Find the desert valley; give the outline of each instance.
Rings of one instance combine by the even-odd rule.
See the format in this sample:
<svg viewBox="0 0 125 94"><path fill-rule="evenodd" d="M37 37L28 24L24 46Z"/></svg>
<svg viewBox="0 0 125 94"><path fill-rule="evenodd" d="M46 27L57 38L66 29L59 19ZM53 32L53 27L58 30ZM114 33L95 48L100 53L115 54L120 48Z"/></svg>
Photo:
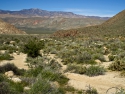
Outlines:
<svg viewBox="0 0 125 94"><path fill-rule="evenodd" d="M0 10L0 94L125 94L125 10L118 13L112 17L106 17L92 16L78 15L71 12L54 11L50 11L38 9L30 8L32 9L25 9L18 11Z"/></svg>

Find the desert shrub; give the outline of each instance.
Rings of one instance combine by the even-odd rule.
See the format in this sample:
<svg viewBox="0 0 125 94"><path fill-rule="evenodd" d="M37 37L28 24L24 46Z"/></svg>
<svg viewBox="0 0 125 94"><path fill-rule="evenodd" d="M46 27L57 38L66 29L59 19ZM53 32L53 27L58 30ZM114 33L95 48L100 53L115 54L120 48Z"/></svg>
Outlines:
<svg viewBox="0 0 125 94"><path fill-rule="evenodd" d="M30 89L29 94L58 94L59 93L57 88L56 88L52 86L51 85L49 81L41 78L39 78L33 85L31 88L31 91Z"/></svg>
<svg viewBox="0 0 125 94"><path fill-rule="evenodd" d="M96 59L98 59L103 62L105 61L105 59L103 55L104 54L97 53L95 54L93 54L93 58Z"/></svg>
<svg viewBox="0 0 125 94"><path fill-rule="evenodd" d="M22 94L23 92L23 85L22 87L21 83L15 83L11 81L5 81L7 82L4 81L0 83L0 94Z"/></svg>
<svg viewBox="0 0 125 94"><path fill-rule="evenodd" d="M53 81L57 79L59 75L59 74L49 68L45 68L47 69L43 69L40 74L43 79L50 79L48 80Z"/></svg>
<svg viewBox="0 0 125 94"><path fill-rule="evenodd" d="M67 84L69 80L66 76L62 75L59 75L57 79L55 80L62 86Z"/></svg>
<svg viewBox="0 0 125 94"><path fill-rule="evenodd" d="M111 64L109 65L109 69L115 71L120 71L125 70L125 61L123 60L116 60Z"/></svg>
<svg viewBox="0 0 125 94"><path fill-rule="evenodd" d="M75 94L76 90L77 91L74 87L70 86L67 85L67 86L63 88L64 90L72 93L73 94ZM78 92L77 94L79 94Z"/></svg>
<svg viewBox="0 0 125 94"><path fill-rule="evenodd" d="M109 88L106 92L106 94L107 94L111 91L109 90L115 89L114 93L112 91L112 94L121 94L125 94L125 89L116 87L113 87Z"/></svg>
<svg viewBox="0 0 125 94"><path fill-rule="evenodd" d="M108 57L110 61L114 61L115 57L116 56L110 55Z"/></svg>
<svg viewBox="0 0 125 94"><path fill-rule="evenodd" d="M3 74L0 74L0 82L4 81L6 78Z"/></svg>
<svg viewBox="0 0 125 94"><path fill-rule="evenodd" d="M92 87L89 85L87 89L86 91L85 89L85 94L98 94L97 90L93 87Z"/></svg>
<svg viewBox="0 0 125 94"><path fill-rule="evenodd" d="M10 89L14 91L14 92L18 94L19 93L23 93L23 89L24 85L23 83L16 83L12 81L8 81L9 85L10 85Z"/></svg>
<svg viewBox="0 0 125 94"><path fill-rule="evenodd" d="M77 62L80 63L84 63L88 60L91 60L92 58L91 54L85 51L83 52L81 53L83 54L79 54L77 58Z"/></svg>
<svg viewBox="0 0 125 94"><path fill-rule="evenodd" d="M89 66L86 70L85 74L89 76L94 76L103 75L104 74L106 70L105 71L104 67L99 66L95 66L91 65L93 66Z"/></svg>
<svg viewBox="0 0 125 94"><path fill-rule="evenodd" d="M83 74L86 72L86 67L84 67L81 65L69 64L71 65L68 65L67 69L64 71L68 71L76 73Z"/></svg>
<svg viewBox="0 0 125 94"><path fill-rule="evenodd" d="M125 52L120 52L118 56L120 58L124 58L125 56Z"/></svg>
<svg viewBox="0 0 125 94"><path fill-rule="evenodd" d="M13 58L13 56L10 56L10 54L6 52L3 54L0 53L0 60L12 60Z"/></svg>
<svg viewBox="0 0 125 94"><path fill-rule="evenodd" d="M29 54L27 55L34 58L40 55L40 51L39 53L40 49L43 49L44 45L44 41L33 40L29 40L27 44L25 44L23 49L24 53L25 53Z"/></svg>
<svg viewBox="0 0 125 94"><path fill-rule="evenodd" d="M30 77L37 77L39 73L43 70L43 67L39 67L35 68L32 68L28 70L25 74L25 76Z"/></svg>
<svg viewBox="0 0 125 94"><path fill-rule="evenodd" d="M51 59L47 65L48 67L49 65L51 69L57 70L60 71L58 70L62 67L61 66L56 60L52 59L52 61Z"/></svg>
<svg viewBox="0 0 125 94"><path fill-rule="evenodd" d="M125 70L121 72L120 75L124 77L125 77Z"/></svg>
<svg viewBox="0 0 125 94"><path fill-rule="evenodd" d="M55 49L51 49L50 52L50 54L57 54L57 50Z"/></svg>
<svg viewBox="0 0 125 94"><path fill-rule="evenodd" d="M21 69L19 69L13 64L8 63L2 66L0 66L0 73L3 73L7 71L13 71L15 73L13 74L19 75L23 75L25 70Z"/></svg>
<svg viewBox="0 0 125 94"><path fill-rule="evenodd" d="M1 82L0 85L0 94L12 94L10 90L9 85L7 82Z"/></svg>

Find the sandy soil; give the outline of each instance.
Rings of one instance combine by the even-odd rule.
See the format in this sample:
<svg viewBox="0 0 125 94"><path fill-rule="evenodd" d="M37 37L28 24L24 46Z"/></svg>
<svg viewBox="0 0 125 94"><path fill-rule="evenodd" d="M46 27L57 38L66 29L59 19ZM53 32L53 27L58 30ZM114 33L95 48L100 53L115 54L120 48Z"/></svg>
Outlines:
<svg viewBox="0 0 125 94"><path fill-rule="evenodd" d="M68 85L72 86L77 89L79 90L83 90L87 89L89 85L92 87L96 88L99 94L106 94L106 92L109 88L114 87L116 87L121 88L121 87L125 89L125 78L123 78L119 76L121 74L118 72L106 72L105 75L103 75L91 77L84 75L82 75L74 73L70 73L66 72L68 73L64 73L70 80L69 79ZM102 64L100 64L106 68L113 62L109 62L108 58L105 55L105 57L107 60L107 62L102 62ZM64 71L65 70L67 66L62 64L61 60L62 61L60 58L56 58L56 59L62 67L62 71ZM114 88L110 89L107 93L108 94L114 94L115 91L116 93L116 88ZM49 56L50 58L55 59L56 56L53 54L49 54Z"/></svg>
<svg viewBox="0 0 125 94"><path fill-rule="evenodd" d="M89 85L97 89L98 93L101 94L106 94L106 92L109 88L114 87L116 87L121 88L121 87L125 89L125 78L123 78L119 76L119 72L106 72L106 74L104 75L97 76L93 77L89 77L85 75L82 75L74 73L67 73L69 72L63 74L65 75L70 79L68 83L68 85L72 86L77 89L82 90L83 90L87 89L87 85L88 87ZM21 53L20 55L14 54L13 53L14 59L15 60L7 61L2 61L0 64L0 65L4 64L8 62L13 63L18 67L21 68L28 69L28 65L27 67L25 62L26 60L26 56L27 58L26 54ZM50 54L46 57L57 60L62 67L62 73L65 70L67 66L66 65L62 65L64 64L60 61L63 61L59 58L57 58L54 54ZM113 62L103 62L102 65L106 67L106 68ZM115 94L113 93L111 92L115 92L115 89L111 89L107 94Z"/></svg>
<svg viewBox="0 0 125 94"><path fill-rule="evenodd" d="M102 75L93 77L89 77L85 75L83 75L72 73L66 73L65 75L70 79L68 83L69 83L69 85L74 87L75 88L80 90L81 88L82 90L87 88L88 85L89 87L89 85L97 89L98 93L101 94L105 94L108 89L112 87L116 87L121 88L119 87L125 88L125 78L123 78L119 77L119 73L117 72L108 72L104 75ZM107 94L112 94L111 92Z"/></svg>
<svg viewBox="0 0 125 94"><path fill-rule="evenodd" d="M0 62L0 66L1 65L8 63L14 63L18 68L23 69L28 69L28 65L27 67L25 60L26 62L26 59L27 55L22 53L19 54L21 55L18 55L15 53L12 54L14 58L13 60L4 60Z"/></svg>

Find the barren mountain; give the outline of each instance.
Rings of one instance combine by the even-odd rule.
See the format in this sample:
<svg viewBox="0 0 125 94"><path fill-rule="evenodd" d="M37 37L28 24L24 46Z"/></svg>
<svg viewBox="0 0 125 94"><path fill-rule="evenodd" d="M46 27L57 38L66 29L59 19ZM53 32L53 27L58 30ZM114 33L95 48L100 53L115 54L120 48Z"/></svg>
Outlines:
<svg viewBox="0 0 125 94"><path fill-rule="evenodd" d="M120 12L111 18L100 25L91 26L79 28L76 29L64 30L61 31L61 30L54 33L55 37L56 36L71 36L73 31L74 34L74 31L77 31L77 35L79 33L81 35L85 35L85 34L90 36L94 36L95 35L99 37L101 35L108 36L106 35L111 36L113 35L118 36L123 36L125 33L125 10L124 10ZM67 34L68 32L68 35Z"/></svg>
<svg viewBox="0 0 125 94"><path fill-rule="evenodd" d="M108 17L104 17L92 16L88 16L78 15L71 12L54 11L48 11L39 9L35 9L31 8L33 9L25 9L18 11L12 11L0 10L0 16L3 20L12 24L18 28L27 32L28 33L44 33L49 32L51 33L61 29L61 30L65 30L74 28L78 28L82 27L89 26L97 25L102 23L108 19L110 18Z"/></svg>
<svg viewBox="0 0 125 94"><path fill-rule="evenodd" d="M75 14L71 12L57 11L50 11L34 8L30 8L32 9L25 9L18 11L3 10L0 10L0 17L4 18L7 17L17 17L15 16L20 17L26 17L24 18L29 17L27 18L32 17L46 17L49 18L47 17L53 18L57 17L70 18L94 18L103 19L107 19L110 17L106 17L92 16L88 16Z"/></svg>
<svg viewBox="0 0 125 94"><path fill-rule="evenodd" d="M12 25L3 21L0 19L0 34L25 34L25 32L24 32L20 30L19 30Z"/></svg>

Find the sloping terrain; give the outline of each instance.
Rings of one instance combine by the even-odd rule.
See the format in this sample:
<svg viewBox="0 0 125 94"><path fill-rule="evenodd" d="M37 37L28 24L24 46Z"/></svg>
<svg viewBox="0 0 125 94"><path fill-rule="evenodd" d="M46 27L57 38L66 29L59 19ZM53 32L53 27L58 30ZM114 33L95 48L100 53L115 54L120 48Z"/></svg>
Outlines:
<svg viewBox="0 0 125 94"><path fill-rule="evenodd" d="M105 22L103 24L94 26L90 26L76 29L68 30L66 32L63 30L64 34L63 32L61 35L63 35L67 32L72 31L76 31L80 33L80 36L84 36L84 35L88 36L92 36L91 37L95 35L96 37L99 36L97 37L101 36L102 38L102 35L106 37L107 36L114 36L112 35L117 36L123 36L125 32L125 24L124 26L125 22L125 10L122 11L116 15ZM57 36L59 35L60 37L60 34L58 34L62 32L61 31L53 34L56 36ZM70 34L69 35L70 37Z"/></svg>
<svg viewBox="0 0 125 94"><path fill-rule="evenodd" d="M19 30L12 25L1 20L0 21L0 34L25 34L25 32L24 32L20 30Z"/></svg>
<svg viewBox="0 0 125 94"><path fill-rule="evenodd" d="M52 33L56 31L61 29L62 30L72 29L84 27L89 26L98 25L102 23L108 19L109 19L109 17L105 17L91 16L78 15L71 12L67 12L53 11L49 11L38 9L22 9L24 10L16 11L12 11L0 10L0 18L1 18L6 22L10 23L18 28L27 32L28 33L44 33L48 32Z"/></svg>

